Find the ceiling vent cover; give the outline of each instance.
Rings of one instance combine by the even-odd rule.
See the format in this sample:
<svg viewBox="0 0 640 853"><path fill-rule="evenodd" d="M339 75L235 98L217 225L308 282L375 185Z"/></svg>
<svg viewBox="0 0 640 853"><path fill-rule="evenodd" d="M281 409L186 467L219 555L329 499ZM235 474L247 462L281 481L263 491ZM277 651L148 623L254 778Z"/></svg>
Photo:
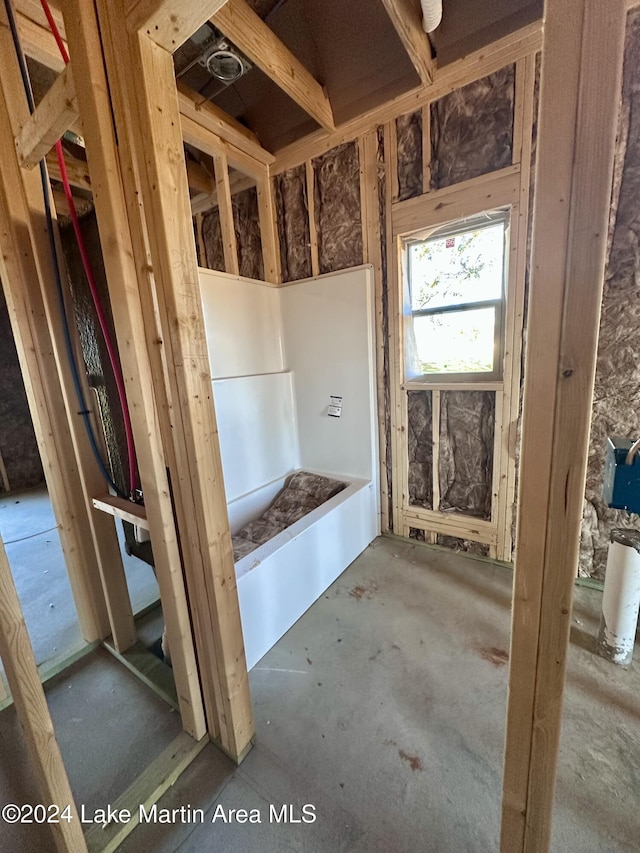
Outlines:
<svg viewBox="0 0 640 853"><path fill-rule="evenodd" d="M225 85L229 85L235 82L250 70L252 66L246 58L230 43L225 40L220 40L210 46L198 61L202 64L213 77Z"/></svg>

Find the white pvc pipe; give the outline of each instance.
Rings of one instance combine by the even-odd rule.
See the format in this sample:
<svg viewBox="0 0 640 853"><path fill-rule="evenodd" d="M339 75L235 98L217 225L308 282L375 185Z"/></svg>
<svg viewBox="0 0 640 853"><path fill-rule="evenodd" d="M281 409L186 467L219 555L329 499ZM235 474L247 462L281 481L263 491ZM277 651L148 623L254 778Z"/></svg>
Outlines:
<svg viewBox="0 0 640 853"><path fill-rule="evenodd" d="M640 555L631 538L631 544L623 544L614 537L609 547L602 606L602 611L598 641L598 653L615 664L627 665L632 661L640 604ZM635 532L629 531L632 538Z"/></svg>
<svg viewBox="0 0 640 853"><path fill-rule="evenodd" d="M423 16L423 29L428 33L433 32L440 24L442 17L442 0L421 0L421 4Z"/></svg>

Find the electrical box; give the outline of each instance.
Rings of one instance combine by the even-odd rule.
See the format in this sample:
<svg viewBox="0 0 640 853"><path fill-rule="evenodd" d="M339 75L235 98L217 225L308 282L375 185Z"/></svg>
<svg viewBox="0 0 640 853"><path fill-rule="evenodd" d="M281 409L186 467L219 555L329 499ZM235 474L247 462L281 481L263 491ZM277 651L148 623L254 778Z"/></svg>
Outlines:
<svg viewBox="0 0 640 853"><path fill-rule="evenodd" d="M632 513L640 513L640 455L635 453L632 464L626 465L626 457L635 440L624 438L614 438L608 437L607 442L603 496L604 501L610 508L627 510Z"/></svg>

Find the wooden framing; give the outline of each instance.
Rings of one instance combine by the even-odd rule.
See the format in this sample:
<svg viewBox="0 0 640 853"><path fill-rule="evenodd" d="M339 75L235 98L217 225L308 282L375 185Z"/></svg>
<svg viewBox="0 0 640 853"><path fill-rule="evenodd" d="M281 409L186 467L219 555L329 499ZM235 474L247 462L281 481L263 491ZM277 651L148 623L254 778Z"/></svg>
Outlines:
<svg viewBox="0 0 640 853"><path fill-rule="evenodd" d="M86 853L87 847L75 803L55 734L28 634L3 544L0 539L0 653L15 706L19 716L30 753L43 804L47 807L57 805L62 809L68 804L71 819L50 824L56 847L61 852Z"/></svg>
<svg viewBox="0 0 640 853"><path fill-rule="evenodd" d="M168 0L129 0L125 5L127 28L132 34L142 30L159 46L170 52L174 52L179 47L224 4L226 0Z"/></svg>
<svg viewBox="0 0 640 853"><path fill-rule="evenodd" d="M318 241L316 217L315 212L315 173L312 161L308 160L305 164L306 182L306 190L309 230L312 272L312 276L317 276L320 274ZM366 246L366 239L363 233L363 246Z"/></svg>
<svg viewBox="0 0 640 853"><path fill-rule="evenodd" d="M333 131L335 127L331 105L325 91L291 51L282 42L244 0L228 0L211 18L212 23L225 35L254 63L288 95L326 130Z"/></svg>
<svg viewBox="0 0 640 853"><path fill-rule="evenodd" d="M216 185L218 194L218 206L220 217L225 267L225 271L235 275L239 275L239 265L229 177L228 162L225 154L214 155L214 164Z"/></svg>
<svg viewBox="0 0 640 853"><path fill-rule="evenodd" d="M251 745L254 732L231 545L199 289L198 272L184 160L176 155L183 149L171 55L142 33L126 35L120 5L100 0L98 14L119 142L119 152L125 163L122 174L139 270L151 259L154 274L150 299L142 307L147 319L147 345L161 360L165 379L156 378L155 387L166 392L166 420L162 418L161 427L175 505L192 616L209 733L229 755L239 762ZM150 284L146 275L139 276L139 285L147 290ZM135 91L129 80L136 79Z"/></svg>
<svg viewBox="0 0 640 853"><path fill-rule="evenodd" d="M275 162L271 168L272 176L298 165L308 159L318 156L343 143L354 139L371 128L388 122L404 114L412 112L462 86L480 78L539 50L541 46L542 21L538 21L495 42L489 50L483 48L441 69L434 69L434 82L429 86L420 86L340 125L331 133L320 130L275 152Z"/></svg>
<svg viewBox="0 0 640 853"><path fill-rule="evenodd" d="M112 308L130 406L141 480L154 553L155 567L164 608L164 616L170 645L183 725L186 731L199 740L206 732L203 703L190 627L186 595L182 576L180 553L171 500L171 490L159 424L161 414L154 390L154 375L145 344L147 332L144 316L143 288L138 288L136 269L115 139L111 109L101 56L102 52L93 5L85 0L69 0L64 7L73 57L79 76L78 97L87 128L86 135L87 154L96 190L96 211L101 239L108 242L110 249L104 256ZM155 376L162 376L161 366Z"/></svg>
<svg viewBox="0 0 640 853"><path fill-rule="evenodd" d="M28 168L34 167L53 148L55 144L76 120L79 116L71 66L67 65L20 131L16 139L16 145L21 166Z"/></svg>
<svg viewBox="0 0 640 853"><path fill-rule="evenodd" d="M433 81L433 61L431 44L427 35L422 26L422 14L419 0L381 0L394 26L423 85L430 85Z"/></svg>
<svg viewBox="0 0 640 853"><path fill-rule="evenodd" d="M605 6L589 0L571 0L567 4L547 3L540 102L540 135L538 140L525 394L512 625L501 844L502 853L545 851L549 849L567 651L583 501L604 269L626 15L625 0L613 0Z"/></svg>
<svg viewBox="0 0 640 853"><path fill-rule="evenodd" d="M272 183L267 175L264 175L257 180L257 188L258 208L264 271L265 280L277 284L281 283L281 263L279 242L277 230L277 217Z"/></svg>
<svg viewBox="0 0 640 853"><path fill-rule="evenodd" d="M49 245L41 223L44 218L42 190L39 173L20 170L14 144L15 131L23 125L28 114L4 10L0 11L0 52L5 62L0 82L0 148L3 167L0 188L0 242L2 250L1 272L15 339L39 448L54 509L82 633L88 642L105 637L111 629L119 647L124 649L135 640L135 632L115 529L111 520L93 515L89 492L99 477L84 430L77 412L70 372L64 354L63 335L55 295ZM111 601L107 602L103 589L106 584Z"/></svg>

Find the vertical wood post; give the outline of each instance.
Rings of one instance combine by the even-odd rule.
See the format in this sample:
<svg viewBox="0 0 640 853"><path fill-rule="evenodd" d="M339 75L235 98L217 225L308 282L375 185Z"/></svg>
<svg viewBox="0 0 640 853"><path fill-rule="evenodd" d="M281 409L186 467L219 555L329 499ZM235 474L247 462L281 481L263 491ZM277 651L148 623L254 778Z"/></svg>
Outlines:
<svg viewBox="0 0 640 853"><path fill-rule="evenodd" d="M49 712L33 652L2 540L0 538L0 654L16 709L33 761L33 766L44 806L57 805L61 811L68 806L71 819L61 818L59 822L50 824L57 850L61 853L86 853L87 847L79 818Z"/></svg>
<svg viewBox="0 0 640 853"><path fill-rule="evenodd" d="M542 853L549 848L573 587L577 563L600 314L618 106L620 94L626 5L624 1L572 0L562 3L546 1L532 258L517 546L515 569L503 799L501 853Z"/></svg>
<svg viewBox="0 0 640 853"><path fill-rule="evenodd" d="M131 167L121 170L127 196L139 199L135 205L129 201L129 213L146 236L153 273L156 316L157 330L155 348L162 349L171 427L165 443L172 443L171 478L191 608L198 628L195 636L210 733L227 753L239 762L250 746L254 732L250 696L225 495L200 292L177 95L172 56L143 33L128 34L124 25L124 8L119 2L98 0L98 13L120 149L129 149Z"/></svg>

